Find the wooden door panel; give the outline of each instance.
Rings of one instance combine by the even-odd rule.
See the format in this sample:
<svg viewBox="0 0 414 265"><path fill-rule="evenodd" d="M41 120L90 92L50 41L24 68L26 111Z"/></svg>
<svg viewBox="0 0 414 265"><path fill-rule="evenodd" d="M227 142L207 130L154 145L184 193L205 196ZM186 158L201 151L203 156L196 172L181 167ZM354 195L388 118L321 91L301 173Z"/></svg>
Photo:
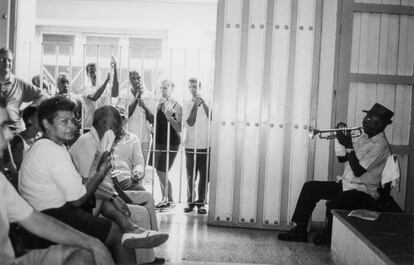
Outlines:
<svg viewBox="0 0 414 265"><path fill-rule="evenodd" d="M346 120L349 126L360 126L364 115L362 110L368 109L376 102L380 103L394 111L393 123L387 127L385 132L392 149L399 157L401 168L401 181L398 192L394 191L396 198L401 206L409 211L414 211L414 194L405 192L413 190L414 182L410 176L414 173L414 142L412 128L413 99L412 94L414 80L413 76L414 54L413 50L414 40L414 1L374 0L364 0L354 1L342 0L340 48L340 61L338 73L338 84L336 118L336 122ZM340 173L340 167L335 163L333 175Z"/></svg>

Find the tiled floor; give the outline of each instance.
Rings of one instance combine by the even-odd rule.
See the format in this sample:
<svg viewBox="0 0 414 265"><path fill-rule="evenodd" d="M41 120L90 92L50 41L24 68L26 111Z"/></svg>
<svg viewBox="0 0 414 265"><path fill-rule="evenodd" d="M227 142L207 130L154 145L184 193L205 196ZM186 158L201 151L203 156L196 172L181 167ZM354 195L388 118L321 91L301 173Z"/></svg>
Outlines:
<svg viewBox="0 0 414 265"><path fill-rule="evenodd" d="M169 264L179 264L210 265L219 264L223 265L248 264L281 264L285 265L294 264L333 264L328 247L319 246L315 246L311 243L304 243L282 242L278 241L276 237L278 232L248 229L207 226L207 216L201 216L194 213L184 214L181 205L177 205L176 207L168 212L164 212L158 213L158 220L160 224L160 230L169 233L170 237L166 243L156 249L156 255L166 258Z"/></svg>

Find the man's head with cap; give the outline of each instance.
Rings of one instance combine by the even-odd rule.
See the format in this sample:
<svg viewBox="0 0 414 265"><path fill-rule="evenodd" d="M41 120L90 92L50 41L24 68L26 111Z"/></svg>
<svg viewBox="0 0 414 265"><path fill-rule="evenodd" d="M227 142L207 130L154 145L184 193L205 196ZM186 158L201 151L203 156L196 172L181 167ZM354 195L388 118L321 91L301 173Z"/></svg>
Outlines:
<svg viewBox="0 0 414 265"><path fill-rule="evenodd" d="M378 103L375 103L370 110L364 110L362 111L366 113L366 115L363 120L363 125L365 133L369 135L371 137L383 131L387 125L391 124L392 122L391 118L393 117L394 113L390 110L382 105Z"/></svg>

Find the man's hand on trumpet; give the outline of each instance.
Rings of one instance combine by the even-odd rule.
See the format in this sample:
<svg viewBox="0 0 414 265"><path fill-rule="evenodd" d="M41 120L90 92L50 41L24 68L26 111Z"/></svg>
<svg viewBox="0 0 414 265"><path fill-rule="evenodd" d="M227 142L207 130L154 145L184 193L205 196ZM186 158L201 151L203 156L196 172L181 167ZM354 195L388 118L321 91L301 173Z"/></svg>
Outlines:
<svg viewBox="0 0 414 265"><path fill-rule="evenodd" d="M352 139L350 131L342 130L344 131L337 131L336 133L336 137L339 143L345 147L346 149L350 149L354 147L353 146ZM343 129L347 128L347 125L345 123L341 122L337 124L336 128L338 129L345 128Z"/></svg>

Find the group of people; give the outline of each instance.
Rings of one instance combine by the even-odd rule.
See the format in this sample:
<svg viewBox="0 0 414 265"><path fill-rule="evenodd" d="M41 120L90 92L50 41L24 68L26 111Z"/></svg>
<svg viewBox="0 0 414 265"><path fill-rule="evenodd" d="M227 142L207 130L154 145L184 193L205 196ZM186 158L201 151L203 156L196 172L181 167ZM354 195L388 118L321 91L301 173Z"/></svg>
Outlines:
<svg viewBox="0 0 414 265"><path fill-rule="evenodd" d="M131 87L119 96L116 61L112 58L112 71L102 84L98 84L96 64L90 63L85 68L89 83L82 95L73 94L68 74L59 74L56 81L57 86L56 95L50 95L50 85L46 82L39 82L40 77L34 78L31 85L12 75L13 52L3 47L0 51L0 109L3 116L2 171L6 173L11 168L14 174L6 174L12 186L5 180L3 187L8 190L4 202L15 201L24 211L17 213L6 204L1 206L5 208L3 222L16 221L27 230L22 235L38 235L37 246L48 247L54 242L77 246L81 249L85 248L84 242L92 242L88 247L98 264L108 252L96 253L95 247L104 245L110 249L116 262L120 264L162 264L166 260L155 256L152 249L168 240L168 234L158 232L155 208L173 207L172 187L167 177L181 143L181 128L186 127L185 149L187 160L188 184L188 206L183 210L190 213L197 206L200 214L207 213L204 207L208 171L207 167L209 150L208 141L209 108L199 94L201 83L195 78L189 79L189 87L193 101L184 104L184 108L170 96L175 88L172 82L165 80L160 83L161 98L157 101L153 95L143 87L139 73L132 70L129 75ZM63 225L65 235L73 230L80 231L69 237L83 243L76 244L66 240L57 240L54 234L50 236L43 230L34 230L24 224L31 211L35 213L34 223L47 218L47 224L51 223L51 232ZM148 163L155 168L160 179L163 200L156 206L153 197L141 184ZM21 259L39 258L47 260L58 255L62 264L70 264L73 252L83 259L91 253L76 249L64 256L53 247L39 256L24 255ZM13 261L14 255L6 232L0 239L0 243L8 246L0 251L0 256ZM198 191L199 199L195 201L194 181L198 173L200 177ZM22 103L31 104L21 111ZM20 196L12 187L19 189ZM106 93L108 86L111 93ZM91 236L94 240L81 233Z"/></svg>
<svg viewBox="0 0 414 265"><path fill-rule="evenodd" d="M129 73L131 87L119 96L114 105L112 98L106 99L101 98L110 82L112 96L118 97L118 81L116 75L116 61L112 60L113 75L109 74L103 84L97 85L96 64L87 64L86 71L91 83L82 96L72 94L68 76L62 73L57 80L58 94L50 97L42 88L29 84L11 74L13 53L4 47L0 51L0 144L2 160L7 160L18 172L18 181L10 178L11 184L0 172L0 225L8 229L0 229L0 260L5 260L7 265L19 262L31 264L113 264L113 258L120 264L150 263L163 264L165 259L155 257L152 249L168 240L168 234L158 232L155 208L173 207L172 185L167 176L181 144L181 129L186 128L185 148L188 183L187 206L183 210L190 213L197 207L200 214L206 214L204 206L208 180L209 141L208 135L211 112L207 104L200 95L201 82L196 78L190 78L188 84L193 99L182 106L171 96L175 85L167 79L161 82L161 97L159 101L143 87L139 73L135 70ZM348 132L338 132L336 136L335 149L338 161L345 164L344 172L337 182L312 181L305 183L300 194L292 219L296 226L288 232L279 234L277 239L285 241L307 241L308 222L317 202L322 199L326 200L328 223L324 232L312 239L316 245L330 241L332 225L331 209L344 209L369 208L378 200L381 175L390 152L389 145L384 133L386 126L392 123L393 112L377 102L367 111L362 123L364 134L354 142ZM46 249L32 251L16 259L8 236L9 222L17 222L30 233L46 239L43 243L47 246L58 243ZM160 179L163 201L156 206L152 196L140 183L145 174L147 163L155 168ZM194 182L199 174L198 200L195 200ZM30 106L20 113L20 107L23 102L32 102ZM19 196L13 185L19 189Z"/></svg>
<svg viewBox="0 0 414 265"><path fill-rule="evenodd" d="M130 88L124 89L118 96L119 86L117 74L117 61L111 57L111 73L108 73L103 83L99 83L96 63L88 63L85 68L88 84L81 94L75 94L68 73L61 73L57 75L56 84L56 95L60 95L69 99L75 103L77 107L75 112L76 124L75 137L67 144L71 146L75 143L82 133L88 133L93 126L92 115L97 107L107 105L113 105L120 111L126 133L122 140L124 142L133 143L134 149L123 151L125 156L125 151L134 153L130 167L134 168L132 178L122 173L122 168L113 170L120 187L124 189L145 190L141 182L145 175L145 169L148 164L154 167L159 178L162 200L155 207L159 209L174 207L173 189L168 173L172 166L182 144L185 149L187 180L187 196L188 206L184 208L184 212L192 212L195 207L200 215L208 213L205 207L209 171L208 167L210 150L209 146L208 133L211 113L206 101L200 96L201 82L196 78L190 78L187 83L192 100L184 101L183 107L174 99L173 95L175 84L168 80L161 81L159 99L150 91L144 88L140 74L134 70L129 71ZM39 76L35 76L32 80L33 85L42 86L45 93L52 91L50 83L44 76L41 85ZM22 152L17 153L15 160L21 160ZM186 130L183 144L181 139L183 134L182 129ZM198 196L196 200L196 189Z"/></svg>

